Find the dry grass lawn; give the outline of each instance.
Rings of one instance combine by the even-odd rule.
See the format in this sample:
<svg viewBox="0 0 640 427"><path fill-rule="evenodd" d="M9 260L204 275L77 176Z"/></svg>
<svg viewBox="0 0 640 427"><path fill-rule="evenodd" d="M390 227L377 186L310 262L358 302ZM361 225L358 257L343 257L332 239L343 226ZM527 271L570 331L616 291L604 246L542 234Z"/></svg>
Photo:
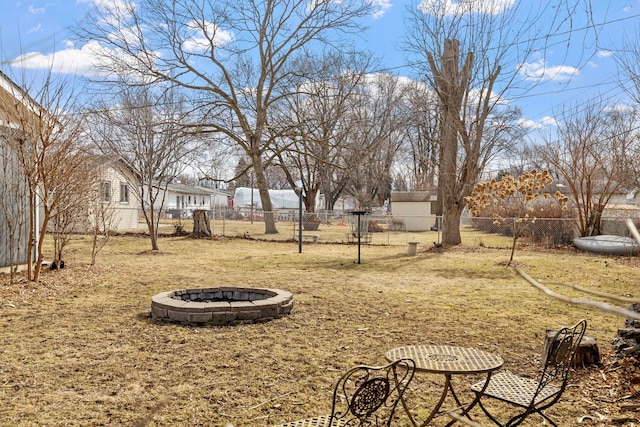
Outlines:
<svg viewBox="0 0 640 427"><path fill-rule="evenodd" d="M332 387L341 372L356 364L383 364L386 349L409 344L447 344L476 347L502 355L506 369L533 376L538 366L545 331L587 318L589 334L598 338L605 365L579 370L563 400L550 411L562 426L577 425L578 417L589 416L582 425L640 425L640 416L632 408L640 399L624 378L629 377L609 353L609 342L625 319L582 306L570 306L543 295L504 266L509 251L470 244L448 250L420 249L416 257L406 257L404 243L362 246L362 264L355 264L356 246L336 244L305 245L300 255L296 244L233 238L194 240L184 237L162 238L161 253L150 253L146 237L118 236L102 252L95 267L88 266L89 242L85 237L74 241L63 270L46 272L40 286L25 282L0 285L0 426L190 426L265 426L329 411ZM197 327L158 323L149 318L151 296L175 288L225 286L278 287L293 292L296 306L294 314L268 323L233 327ZM619 295L640 298L638 259L602 257L578 253L572 249L544 250L523 247L515 254L520 266L533 276L550 281L564 281ZM408 399L418 418L424 417L440 392L444 378L418 373ZM475 378L455 377L456 386L463 391ZM553 288L571 296L583 296L567 289ZM540 425L540 418L533 417L528 425ZM399 425L410 425L401 413ZM435 425L444 425L444 418L438 418Z"/></svg>

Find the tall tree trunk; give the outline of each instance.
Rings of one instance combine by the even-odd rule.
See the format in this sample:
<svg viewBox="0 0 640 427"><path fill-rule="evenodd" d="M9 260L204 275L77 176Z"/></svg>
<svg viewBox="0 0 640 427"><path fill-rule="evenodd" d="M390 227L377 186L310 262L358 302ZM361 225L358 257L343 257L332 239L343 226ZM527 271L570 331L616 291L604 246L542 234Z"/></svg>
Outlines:
<svg viewBox="0 0 640 427"><path fill-rule="evenodd" d="M460 229L460 218L463 208L461 189L458 183L458 166L457 162L458 150L458 140L463 124L460 117L463 106L464 95L469 89L473 59L473 53L467 54L463 68L459 67L459 41L447 39L444 44L444 50L440 62L441 68L439 69L432 55L428 53L428 59L440 105L441 116L440 129L441 136L440 161L438 183L438 189L439 205L442 209L443 223L442 221L443 237L442 243L446 245L457 245L461 243Z"/></svg>
<svg viewBox="0 0 640 427"><path fill-rule="evenodd" d="M36 200L36 196L34 192L30 190L29 193L29 207L30 211L29 218L29 229L27 247L27 276L29 280L33 280L33 255L35 244L36 234L36 211L37 207ZM38 238L42 239L43 235Z"/></svg>
<svg viewBox="0 0 640 427"><path fill-rule="evenodd" d="M305 207L307 212L315 212L315 204L318 191L316 187L312 189L307 189L307 191L304 197L304 201Z"/></svg>
<svg viewBox="0 0 640 427"><path fill-rule="evenodd" d="M157 251L159 250L159 246L158 241L159 237L158 230L158 224L156 220L154 212L152 206L150 216L148 220L148 226L150 233L150 238L151 242L152 250Z"/></svg>
<svg viewBox="0 0 640 427"><path fill-rule="evenodd" d="M446 245L457 245L461 243L460 226L460 220L464 205L458 202L455 198L449 197L445 197L444 202L445 200L442 225L442 243Z"/></svg>
<svg viewBox="0 0 640 427"><path fill-rule="evenodd" d="M193 231L191 237L199 239L206 238L212 238L212 232L210 226L208 211L204 210L195 210L193 213Z"/></svg>
<svg viewBox="0 0 640 427"><path fill-rule="evenodd" d="M39 282L39 277L42 269L43 259L43 252L44 236L46 232L51 214L45 207L42 223L40 235L37 244L37 254L34 268L33 273L33 281L37 283Z"/></svg>
<svg viewBox="0 0 640 427"><path fill-rule="evenodd" d="M273 206L271 202L267 181L260 154L256 154L252 156L252 162L256 180L256 185L259 191L261 201L262 205L265 225L265 234L277 234L278 232L275 223L275 216L273 210Z"/></svg>

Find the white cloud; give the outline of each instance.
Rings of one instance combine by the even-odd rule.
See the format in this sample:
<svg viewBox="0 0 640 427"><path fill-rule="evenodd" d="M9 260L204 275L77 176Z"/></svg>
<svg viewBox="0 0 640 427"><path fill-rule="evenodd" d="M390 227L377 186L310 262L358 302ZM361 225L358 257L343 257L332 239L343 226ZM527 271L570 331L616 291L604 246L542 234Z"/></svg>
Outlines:
<svg viewBox="0 0 640 427"><path fill-rule="evenodd" d="M374 19L382 18L386 13L392 6L391 0L369 0L374 9L374 11L372 15Z"/></svg>
<svg viewBox="0 0 640 427"><path fill-rule="evenodd" d="M613 52L609 50L601 50L596 53L596 56L600 58L604 58L609 57L613 55Z"/></svg>
<svg viewBox="0 0 640 427"><path fill-rule="evenodd" d="M38 33L36 32L41 32L42 28L42 24L40 23L39 23L34 27L32 27L29 31L28 29L27 34Z"/></svg>
<svg viewBox="0 0 640 427"><path fill-rule="evenodd" d="M579 74L579 69L571 66L560 65L558 66L549 66L544 59L541 58L536 61L528 63L519 64L519 74L526 80L542 80L565 81Z"/></svg>
<svg viewBox="0 0 640 427"><path fill-rule="evenodd" d="M71 42L67 42L66 48L51 54L43 54L39 52L33 52L22 55L12 61L12 66L28 69L43 69L50 70L54 72L75 74L87 76L97 76L101 74L101 69L97 66L100 64L104 65L105 58L109 58L118 52L108 50L95 41L91 41L78 49ZM120 54L119 57L126 60L125 56Z"/></svg>
<svg viewBox="0 0 640 427"><path fill-rule="evenodd" d="M634 107L630 105L622 103L618 103L610 107L605 107L604 111L609 112L609 111L618 112L630 112L634 110Z"/></svg>
<svg viewBox="0 0 640 427"><path fill-rule="evenodd" d="M518 121L518 125L525 128L530 129L538 129L543 128L543 125L533 120L529 119L521 119Z"/></svg>
<svg viewBox="0 0 640 427"><path fill-rule="evenodd" d="M33 14L40 14L45 13L45 8L36 8L35 6L31 5L29 5L28 8L29 12Z"/></svg>
<svg viewBox="0 0 640 427"><path fill-rule="evenodd" d="M108 23L117 28L120 23L123 22L132 17L132 13L136 8L136 3L130 0L93 0L92 2L94 6L100 13Z"/></svg>
<svg viewBox="0 0 640 427"><path fill-rule="evenodd" d="M128 5L134 6L134 2L127 0L95 0L87 1L79 0L80 3L84 2L93 3L97 8L109 10L114 9L120 10L127 9Z"/></svg>
<svg viewBox="0 0 640 427"><path fill-rule="evenodd" d="M558 120L556 118L549 116L544 116L541 121L542 124L546 126L558 126L559 124Z"/></svg>
<svg viewBox="0 0 640 427"><path fill-rule="evenodd" d="M183 49L187 52L201 53L209 51L211 47L211 39L215 47L220 47L232 42L234 39L234 35L228 31L222 30L213 22L205 21L204 23L192 21L187 24L186 39L183 43Z"/></svg>
<svg viewBox="0 0 640 427"><path fill-rule="evenodd" d="M523 118L518 121L519 126L532 130L537 129L542 129L546 127L554 127L558 126L558 121L554 117L548 116L543 116L540 120L536 121L531 119Z"/></svg>
<svg viewBox="0 0 640 427"><path fill-rule="evenodd" d="M422 0L418 7L423 13L428 14L435 10L438 14L453 15L463 15L469 13L479 13L489 15L496 15L501 13L505 10L511 8L514 4L516 0Z"/></svg>

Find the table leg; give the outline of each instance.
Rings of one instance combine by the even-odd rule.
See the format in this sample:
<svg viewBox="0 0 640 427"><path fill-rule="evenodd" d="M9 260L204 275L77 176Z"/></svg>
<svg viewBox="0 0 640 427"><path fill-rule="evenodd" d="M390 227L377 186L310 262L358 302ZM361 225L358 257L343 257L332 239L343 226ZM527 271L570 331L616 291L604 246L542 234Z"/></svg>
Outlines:
<svg viewBox="0 0 640 427"><path fill-rule="evenodd" d="M410 411L405 399L405 393L402 393L400 397L401 402L404 409L414 427L418 427L418 425L416 421ZM396 387L399 387L400 383L398 379L398 376L396 371L396 367L394 365L393 370L394 378L396 383ZM405 391L406 393L406 388Z"/></svg>
<svg viewBox="0 0 640 427"><path fill-rule="evenodd" d="M414 427L418 427L418 424L411 413L409 408L405 400L404 393L401 397L401 402L405 411Z"/></svg>
<svg viewBox="0 0 640 427"><path fill-rule="evenodd" d="M451 374L445 374L445 385L442 393L440 398L438 402L425 421L421 425L421 427L427 426L430 421L437 415L441 407L445 400L449 390L452 390L451 383Z"/></svg>
<svg viewBox="0 0 640 427"><path fill-rule="evenodd" d="M452 387L451 386L451 391L457 403L462 409L460 416L465 417L470 420L472 419L468 414L471 409L477 405L484 392L488 386L490 379L493 373L488 371L486 380L481 391L477 393L473 401L468 405L462 405L458 399ZM448 427L456 423L455 419L445 425Z"/></svg>

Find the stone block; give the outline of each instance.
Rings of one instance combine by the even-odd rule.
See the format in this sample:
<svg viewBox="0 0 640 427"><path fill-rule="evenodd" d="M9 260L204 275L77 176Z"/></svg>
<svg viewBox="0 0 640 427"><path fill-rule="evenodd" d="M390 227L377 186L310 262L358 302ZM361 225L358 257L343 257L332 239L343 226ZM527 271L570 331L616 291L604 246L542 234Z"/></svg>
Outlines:
<svg viewBox="0 0 640 427"><path fill-rule="evenodd" d="M279 306L274 304L261 304L261 301L255 301L254 306L259 309L259 310L262 314L262 316L267 317L276 317L280 314L280 310L281 311Z"/></svg>
<svg viewBox="0 0 640 427"><path fill-rule="evenodd" d="M206 304L206 310L209 311L229 311L231 310L231 306L229 302L223 301L218 301L214 302L208 302L203 304Z"/></svg>
<svg viewBox="0 0 640 427"><path fill-rule="evenodd" d="M212 312L212 323L216 325L225 325L232 321L236 319L236 317L235 313L231 312Z"/></svg>
<svg viewBox="0 0 640 427"><path fill-rule="evenodd" d="M229 303L231 307L231 310L235 312L255 310L255 306L253 302L247 301L232 301Z"/></svg>
<svg viewBox="0 0 640 427"><path fill-rule="evenodd" d="M211 311L209 310L208 310L210 304L205 302L188 302L187 304L181 307L181 310L193 312L200 312Z"/></svg>
<svg viewBox="0 0 640 427"><path fill-rule="evenodd" d="M241 311L237 313L237 319L240 320L244 321L251 320L256 320L262 317L263 317L262 311L258 310L253 310L255 311Z"/></svg>
<svg viewBox="0 0 640 427"><path fill-rule="evenodd" d="M286 315L290 314L293 310L294 306L294 302L292 299L289 303L284 305L280 306L280 315Z"/></svg>
<svg viewBox="0 0 640 427"><path fill-rule="evenodd" d="M168 317L166 308L163 308L153 304L151 314L152 312L152 317L157 318L166 318Z"/></svg>
<svg viewBox="0 0 640 427"><path fill-rule="evenodd" d="M189 319L190 313L186 312L177 311L171 310L167 310L167 316L170 320L183 323L189 322Z"/></svg>
<svg viewBox="0 0 640 427"><path fill-rule="evenodd" d="M266 299L271 297L273 295L268 295L264 293L252 292L250 292L249 295L249 300L254 301L258 301Z"/></svg>
<svg viewBox="0 0 640 427"><path fill-rule="evenodd" d="M155 304L168 309L173 310L179 311L180 310L178 309L188 303L187 302L173 298L164 298L157 301L155 301Z"/></svg>
<svg viewBox="0 0 640 427"><path fill-rule="evenodd" d="M201 313L190 313L188 317L188 322L193 323L199 323L203 324L212 322L213 317L211 312L203 312Z"/></svg>
<svg viewBox="0 0 640 427"><path fill-rule="evenodd" d="M234 292L234 297L232 298L236 301L250 301L249 294L248 292L239 290Z"/></svg>

